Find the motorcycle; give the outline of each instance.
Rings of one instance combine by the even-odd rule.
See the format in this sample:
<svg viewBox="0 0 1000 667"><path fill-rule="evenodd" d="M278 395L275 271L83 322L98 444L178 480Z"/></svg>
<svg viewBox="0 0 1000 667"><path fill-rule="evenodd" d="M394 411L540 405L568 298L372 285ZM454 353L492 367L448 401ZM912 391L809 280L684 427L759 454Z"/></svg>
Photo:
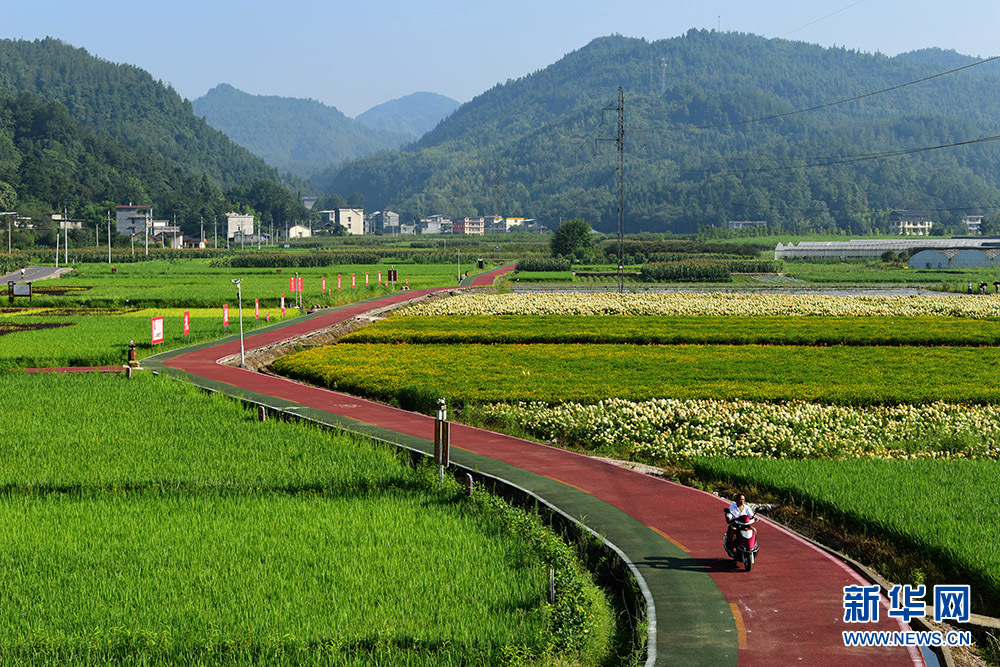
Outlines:
<svg viewBox="0 0 1000 667"><path fill-rule="evenodd" d="M737 562L743 564L746 571L750 572L754 564L759 548L756 529L752 526L758 522L757 516L738 516L730 522L735 534L731 545L728 538L728 530L724 543L727 554Z"/></svg>

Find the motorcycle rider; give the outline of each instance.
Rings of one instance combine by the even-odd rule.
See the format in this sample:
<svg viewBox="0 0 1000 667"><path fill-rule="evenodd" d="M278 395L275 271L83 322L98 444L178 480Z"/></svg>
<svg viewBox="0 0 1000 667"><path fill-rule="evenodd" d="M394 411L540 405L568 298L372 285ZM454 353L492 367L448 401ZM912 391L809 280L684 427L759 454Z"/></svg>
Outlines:
<svg viewBox="0 0 1000 667"><path fill-rule="evenodd" d="M729 507L725 509L725 514L728 524L726 536L726 543L731 551L734 547L734 544L736 531L735 526L735 518L742 516L753 517L755 513L751 506L747 504L744 494L740 493L736 497L736 501L732 503Z"/></svg>

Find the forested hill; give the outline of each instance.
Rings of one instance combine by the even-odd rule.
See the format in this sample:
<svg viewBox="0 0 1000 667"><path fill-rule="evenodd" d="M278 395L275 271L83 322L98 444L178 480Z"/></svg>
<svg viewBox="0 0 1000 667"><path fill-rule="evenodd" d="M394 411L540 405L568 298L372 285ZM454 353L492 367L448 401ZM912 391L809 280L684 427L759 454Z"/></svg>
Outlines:
<svg viewBox="0 0 1000 667"><path fill-rule="evenodd" d="M193 114L190 103L182 99L172 88L157 81L148 73L137 67L109 62L55 39L33 40L0 40L0 90L14 97L30 94L62 103L73 117L93 130L103 133L128 146L141 146L149 148L169 163L192 175L205 175L220 187L226 188L260 179L278 180L277 171Z"/></svg>
<svg viewBox="0 0 1000 667"><path fill-rule="evenodd" d="M887 210L895 208L935 209L938 220L953 225L965 213L991 213L1000 202L1000 142L983 142L880 159L867 159L874 154L944 145L1000 135L1000 63L992 63L886 93L795 115L791 112L861 96L974 62L968 57L936 49L891 57L740 34L693 30L681 37L653 42L616 36L599 38L541 71L494 87L463 106L415 144L402 151L362 159L345 167L328 186L335 193L363 193L368 208L391 208L406 216L438 213L459 216L493 213L523 215L557 223L560 218L583 217L605 231L616 228L616 190L614 141L616 121L617 88L624 88L626 130L626 151L626 230L689 231L701 225L723 225L728 220L765 220L774 227L844 230L858 234L885 224Z"/></svg>
<svg viewBox="0 0 1000 667"><path fill-rule="evenodd" d="M290 172L304 178L310 178L322 170L341 165L346 161L384 150L395 149L417 137L408 134L372 127L347 117L338 110L314 100L252 95L241 91L227 84L221 84L193 102L194 111L212 126L283 172Z"/></svg>
<svg viewBox="0 0 1000 667"><path fill-rule="evenodd" d="M356 120L372 127L407 134L413 141L424 135L460 106L458 102L445 96L434 93L418 92L376 106L357 116Z"/></svg>

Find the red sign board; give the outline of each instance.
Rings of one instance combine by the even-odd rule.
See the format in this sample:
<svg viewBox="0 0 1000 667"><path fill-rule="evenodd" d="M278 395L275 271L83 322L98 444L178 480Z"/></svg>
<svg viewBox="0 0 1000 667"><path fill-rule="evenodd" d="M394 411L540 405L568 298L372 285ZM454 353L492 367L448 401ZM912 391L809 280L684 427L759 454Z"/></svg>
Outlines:
<svg viewBox="0 0 1000 667"><path fill-rule="evenodd" d="M228 328L229 324L229 308L228 304L223 304L223 326Z"/></svg>
<svg viewBox="0 0 1000 667"><path fill-rule="evenodd" d="M190 335L190 312L185 310L183 321L183 333L185 336Z"/></svg>
<svg viewBox="0 0 1000 667"><path fill-rule="evenodd" d="M160 317L153 317L151 321L151 341L153 345L164 342L164 319L161 315Z"/></svg>

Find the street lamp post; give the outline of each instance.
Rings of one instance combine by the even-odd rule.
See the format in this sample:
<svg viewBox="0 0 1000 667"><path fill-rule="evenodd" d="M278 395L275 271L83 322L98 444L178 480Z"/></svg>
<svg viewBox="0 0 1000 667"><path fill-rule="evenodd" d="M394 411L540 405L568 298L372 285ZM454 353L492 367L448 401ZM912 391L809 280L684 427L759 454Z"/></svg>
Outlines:
<svg viewBox="0 0 1000 667"><path fill-rule="evenodd" d="M242 313L241 286L242 279L233 279L230 281L237 286L238 292L238 305L239 309L240 331L241 368L245 368L245 358L244 337Z"/></svg>

